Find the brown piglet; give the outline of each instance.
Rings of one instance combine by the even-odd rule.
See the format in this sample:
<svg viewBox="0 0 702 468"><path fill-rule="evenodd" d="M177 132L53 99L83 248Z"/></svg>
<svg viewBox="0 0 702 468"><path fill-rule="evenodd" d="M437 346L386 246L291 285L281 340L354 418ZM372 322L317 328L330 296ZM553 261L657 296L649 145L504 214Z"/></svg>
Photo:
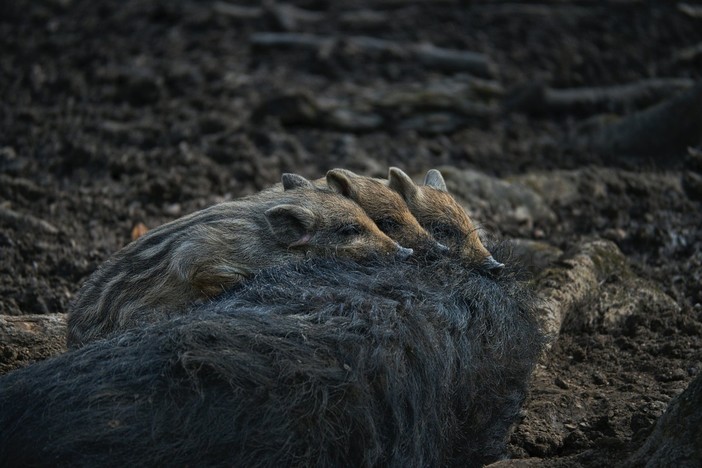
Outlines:
<svg viewBox="0 0 702 468"><path fill-rule="evenodd" d="M262 269L312 256L334 256L357 259L375 255L390 255L405 260L413 251L403 247L383 233L357 204L345 197L332 191L319 189L308 180L295 174L284 174L282 178L285 188L283 192L266 191L241 199L216 205L165 224L148 232L113 255L91 276L79 291L69 313L67 343L74 348L117 331L162 319L166 310L184 312L190 304L215 296Z"/></svg>
<svg viewBox="0 0 702 468"><path fill-rule="evenodd" d="M443 177L439 171L434 169L428 171L425 177L423 185L417 185L404 171L394 167L389 170L388 186L401 195L412 213L421 225L425 228L439 241L446 244L450 249L458 251L461 257L469 262L478 263L489 270L501 270L505 265L496 261L483 244L478 235L476 227L461 205L449 194Z"/></svg>
<svg viewBox="0 0 702 468"><path fill-rule="evenodd" d="M344 169L333 169L327 172L325 180L327 186L333 190L356 202L361 207L383 232L403 246L410 247L419 253L431 253L438 254L447 252L449 248L436 240L417 220L399 194L390 188L384 180L361 176Z"/></svg>

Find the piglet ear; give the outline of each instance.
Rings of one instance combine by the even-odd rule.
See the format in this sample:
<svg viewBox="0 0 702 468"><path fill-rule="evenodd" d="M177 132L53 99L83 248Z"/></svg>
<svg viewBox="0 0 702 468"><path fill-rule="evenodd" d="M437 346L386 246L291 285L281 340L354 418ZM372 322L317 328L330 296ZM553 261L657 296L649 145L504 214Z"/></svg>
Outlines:
<svg viewBox="0 0 702 468"><path fill-rule="evenodd" d="M342 169L332 169L326 173L326 181L329 188L347 198L356 199L357 195L357 188L352 179L355 175L353 172Z"/></svg>
<svg viewBox="0 0 702 468"><path fill-rule="evenodd" d="M416 196L418 189L417 185L414 182L407 174L398 168L394 167L389 168L388 183L389 187L401 195L405 201L406 201Z"/></svg>
<svg viewBox="0 0 702 468"><path fill-rule="evenodd" d="M281 178L284 190L299 188L307 188L314 189L315 187L313 183L309 180L297 174L289 173L284 173Z"/></svg>
<svg viewBox="0 0 702 468"><path fill-rule="evenodd" d="M448 192L445 181L442 175L439 171L435 169L430 169L427 173L424 180L424 185L431 187L444 192Z"/></svg>
<svg viewBox="0 0 702 468"><path fill-rule="evenodd" d="M294 247L306 245L311 238L316 224L316 217L313 212L306 208L294 205L286 204L282 204L271 208L264 212L271 231L276 241L289 247Z"/></svg>

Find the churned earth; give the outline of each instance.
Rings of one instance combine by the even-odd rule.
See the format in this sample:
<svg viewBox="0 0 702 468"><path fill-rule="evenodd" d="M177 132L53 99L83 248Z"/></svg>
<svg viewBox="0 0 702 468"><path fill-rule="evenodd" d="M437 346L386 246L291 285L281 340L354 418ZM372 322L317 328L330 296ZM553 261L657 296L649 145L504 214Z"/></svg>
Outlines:
<svg viewBox="0 0 702 468"><path fill-rule="evenodd" d="M339 2L316 0L276 3L167 0L153 1L11 0L0 3L0 315L63 314L82 281L112 253L131 240L135 226L153 227L214 203L250 194L278 181L284 171L317 178L335 166L382 178L390 166L400 167L420 180L426 169L441 168L448 185L482 227L485 238L515 242L515 255L543 299L555 300L558 318L548 321L553 340L535 374L530 398L509 445L515 459L540 466L598 466L622 464L644 441L670 401L702 373L702 6L693 3L628 1L583 2L545 1L541 3L390 0ZM3 371L25 362L4 349Z"/></svg>

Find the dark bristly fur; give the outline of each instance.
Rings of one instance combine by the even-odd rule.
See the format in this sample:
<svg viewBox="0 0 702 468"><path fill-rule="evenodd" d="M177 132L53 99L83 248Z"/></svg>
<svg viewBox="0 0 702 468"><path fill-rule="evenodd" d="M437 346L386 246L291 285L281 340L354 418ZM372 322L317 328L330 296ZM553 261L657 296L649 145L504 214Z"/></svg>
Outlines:
<svg viewBox="0 0 702 468"><path fill-rule="evenodd" d="M129 328L159 320L164 313L175 310L183 311L192 303L218 295L243 279L262 269L288 262L299 261L309 256L329 256L359 259L377 253L408 256L412 249L404 249L382 232L357 204L338 194L318 189L309 181L293 174L284 174L286 189L277 193L267 191L245 198L216 205L158 227L117 252L94 273L78 292L69 313L67 343L72 348Z"/></svg>
<svg viewBox="0 0 702 468"><path fill-rule="evenodd" d="M224 295L188 314L83 347L0 378L0 466L380 466L403 467L478 466L504 456L509 429L517 417L542 341L531 308L530 298L507 273L496 278L478 268L470 270L450 258L419 266L404 262L361 265L349 261L313 260L264 271Z"/></svg>

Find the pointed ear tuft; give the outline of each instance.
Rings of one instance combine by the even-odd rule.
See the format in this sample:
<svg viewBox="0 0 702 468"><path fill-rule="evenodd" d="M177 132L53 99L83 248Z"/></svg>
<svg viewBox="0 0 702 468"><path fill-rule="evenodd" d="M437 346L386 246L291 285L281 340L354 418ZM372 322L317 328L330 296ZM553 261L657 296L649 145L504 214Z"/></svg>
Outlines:
<svg viewBox="0 0 702 468"><path fill-rule="evenodd" d="M315 187L313 183L304 177L297 174L289 173L284 173L281 178L284 190L287 190L297 188L303 188L314 189Z"/></svg>
<svg viewBox="0 0 702 468"><path fill-rule="evenodd" d="M388 183L389 187L401 195L405 201L416 196L418 189L417 185L414 182L407 174L398 168L394 167L389 168Z"/></svg>
<svg viewBox="0 0 702 468"><path fill-rule="evenodd" d="M335 168L328 171L331 172L340 173L345 175L350 178L358 177L359 176L355 173L347 169L339 168Z"/></svg>
<svg viewBox="0 0 702 468"><path fill-rule="evenodd" d="M353 199L355 200L357 196L357 188L352 179L355 175L350 171L342 169L332 169L326 173L326 181L329 188L347 198Z"/></svg>
<svg viewBox="0 0 702 468"><path fill-rule="evenodd" d="M424 185L431 187L444 192L448 192L445 181L442 175L439 171L435 169L430 169L427 173L424 180Z"/></svg>
<svg viewBox="0 0 702 468"><path fill-rule="evenodd" d="M274 238L280 243L292 247L301 246L308 243L316 226L316 217L314 213L308 209L300 206L286 204L282 204L271 208L264 212Z"/></svg>

